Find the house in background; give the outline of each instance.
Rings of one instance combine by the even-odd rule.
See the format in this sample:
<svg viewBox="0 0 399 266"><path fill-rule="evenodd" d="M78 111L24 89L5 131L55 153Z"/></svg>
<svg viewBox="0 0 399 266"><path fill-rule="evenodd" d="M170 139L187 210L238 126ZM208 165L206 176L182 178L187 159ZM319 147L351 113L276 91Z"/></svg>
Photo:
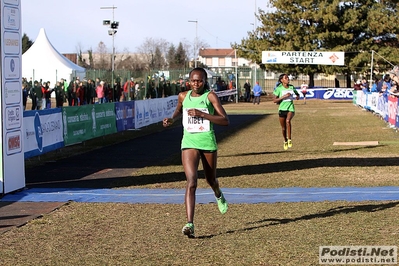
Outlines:
<svg viewBox="0 0 399 266"><path fill-rule="evenodd" d="M201 48L199 51L198 61L203 64L211 68L226 67L230 68L246 66L247 67L254 67L255 64L251 61L244 58L237 58L236 55L235 50L231 48Z"/></svg>
<svg viewBox="0 0 399 266"><path fill-rule="evenodd" d="M261 70L259 66L250 60L240 57L236 57L235 49L229 48L201 48L199 51L198 61L209 68L216 73L220 74L227 73L235 73L235 68L238 67L238 79L252 79L253 84L258 79L275 79L279 74L266 70L267 71Z"/></svg>

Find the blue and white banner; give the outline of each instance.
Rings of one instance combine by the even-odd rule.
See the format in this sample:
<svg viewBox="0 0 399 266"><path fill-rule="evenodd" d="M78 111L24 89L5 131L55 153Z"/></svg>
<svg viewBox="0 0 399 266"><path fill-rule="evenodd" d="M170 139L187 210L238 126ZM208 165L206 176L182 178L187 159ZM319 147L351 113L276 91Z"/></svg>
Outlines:
<svg viewBox="0 0 399 266"><path fill-rule="evenodd" d="M24 150L25 158L36 156L64 147L63 128L62 115L61 108L52 108L52 109L28 111L24 112L23 124L24 140Z"/></svg>
<svg viewBox="0 0 399 266"><path fill-rule="evenodd" d="M316 99L335 100L352 100L353 98L353 89L343 88L313 88L307 90L306 98L309 99ZM303 95L298 86L297 88L296 88L299 93L301 98L303 98Z"/></svg>
<svg viewBox="0 0 399 266"><path fill-rule="evenodd" d="M135 101L135 129L140 128L152 124L160 122L167 117L171 117L175 110L177 105L178 96L177 95L173 96L170 96L166 98L160 98L148 100L143 100Z"/></svg>
<svg viewBox="0 0 399 266"><path fill-rule="evenodd" d="M135 101L127 101L125 102L116 102L115 105L116 122L117 132L131 129L135 129Z"/></svg>
<svg viewBox="0 0 399 266"><path fill-rule="evenodd" d="M309 51L262 51L262 64L303 64L310 65L308 64L317 65L343 65L345 64L344 60L345 52L333 51L329 52Z"/></svg>

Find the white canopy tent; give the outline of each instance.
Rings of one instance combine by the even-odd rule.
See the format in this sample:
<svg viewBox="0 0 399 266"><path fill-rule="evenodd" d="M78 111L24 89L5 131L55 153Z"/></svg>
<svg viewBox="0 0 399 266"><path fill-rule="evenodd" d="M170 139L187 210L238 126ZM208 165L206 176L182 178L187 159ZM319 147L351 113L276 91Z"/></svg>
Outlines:
<svg viewBox="0 0 399 266"><path fill-rule="evenodd" d="M28 82L31 77L33 81L42 79L43 82L51 81L51 87L53 87L57 81L59 81L63 78L70 82L74 77L78 77L82 81L85 77L86 69L77 65L68 59L56 50L50 42L45 32L44 28L41 28L37 37L34 43L22 56L22 76L28 79Z"/></svg>

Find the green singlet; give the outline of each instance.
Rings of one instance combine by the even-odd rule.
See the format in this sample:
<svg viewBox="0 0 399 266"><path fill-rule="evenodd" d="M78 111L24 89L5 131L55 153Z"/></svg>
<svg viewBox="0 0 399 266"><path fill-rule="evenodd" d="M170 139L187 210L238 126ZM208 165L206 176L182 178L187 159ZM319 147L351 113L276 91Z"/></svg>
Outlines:
<svg viewBox="0 0 399 266"><path fill-rule="evenodd" d="M181 149L186 149L190 148L209 151L217 151L217 144L216 139L213 128L213 123L210 122L210 126L209 131L201 132L188 132L184 126L183 136L181 144ZM209 90L206 90L201 96L197 97L192 97L191 94L192 90L188 91L184 100L183 101L183 119L190 119L185 113L187 109L207 109L209 114L214 115L214 107L208 98ZM187 121L183 121L183 125L187 123Z"/></svg>
<svg viewBox="0 0 399 266"><path fill-rule="evenodd" d="M284 84L280 84L274 91L273 94L277 96L279 98L286 94L291 94L291 97L280 102L278 110L281 111L286 111L295 112L295 109L293 101L294 98L298 93L294 86L290 85L286 88L282 85Z"/></svg>

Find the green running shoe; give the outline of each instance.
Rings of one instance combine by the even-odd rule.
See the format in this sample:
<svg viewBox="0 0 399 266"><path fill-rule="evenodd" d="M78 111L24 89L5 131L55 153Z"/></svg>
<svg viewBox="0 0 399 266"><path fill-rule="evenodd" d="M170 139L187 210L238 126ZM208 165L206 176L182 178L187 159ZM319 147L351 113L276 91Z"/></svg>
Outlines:
<svg viewBox="0 0 399 266"><path fill-rule="evenodd" d="M283 148L285 149L283 150L288 150L288 142L284 142Z"/></svg>
<svg viewBox="0 0 399 266"><path fill-rule="evenodd" d="M225 198L224 197L223 193L220 194L222 195L218 198L216 198L219 210L221 213L222 214L226 213L228 209L228 204Z"/></svg>
<svg viewBox="0 0 399 266"><path fill-rule="evenodd" d="M182 228L182 232L183 234L188 236L188 238L195 238L194 231L194 224L192 223L188 223Z"/></svg>
<svg viewBox="0 0 399 266"><path fill-rule="evenodd" d="M288 144L288 148L291 148L292 146L292 140L290 139L288 139L287 144Z"/></svg>

